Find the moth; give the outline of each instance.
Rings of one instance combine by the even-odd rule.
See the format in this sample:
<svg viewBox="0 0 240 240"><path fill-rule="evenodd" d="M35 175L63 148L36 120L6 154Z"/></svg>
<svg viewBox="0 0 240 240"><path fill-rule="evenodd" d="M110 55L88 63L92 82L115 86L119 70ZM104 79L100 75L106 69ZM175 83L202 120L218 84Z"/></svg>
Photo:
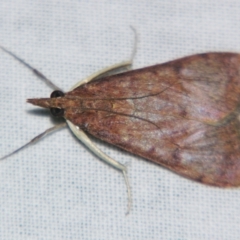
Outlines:
<svg viewBox="0 0 240 240"><path fill-rule="evenodd" d="M91 143L86 133L164 167L186 178L209 185L220 187L235 187L240 186L240 55L236 53L231 53L209 52L211 53L198 54L175 60L169 62L96 79L101 74L113 69L132 63L128 62L116 65L92 75L76 85L68 92L64 92L58 89L53 92L50 98L28 99L27 102L44 108L48 108L54 116L63 117L74 134L82 141L95 153L114 167L123 172L128 188L128 195L130 200L130 190L126 174L127 170L125 166L105 155ZM45 76L27 65L32 70L40 77L46 80ZM26 65L26 63L2 47L2 49L10 54ZM48 129L43 135L63 125Z"/></svg>

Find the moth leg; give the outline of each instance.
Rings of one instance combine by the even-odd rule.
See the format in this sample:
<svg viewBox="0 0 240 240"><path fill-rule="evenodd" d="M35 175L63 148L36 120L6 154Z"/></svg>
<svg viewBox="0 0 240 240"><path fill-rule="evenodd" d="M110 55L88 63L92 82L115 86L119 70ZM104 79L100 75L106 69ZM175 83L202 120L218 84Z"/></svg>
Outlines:
<svg viewBox="0 0 240 240"><path fill-rule="evenodd" d="M132 64L132 60L126 60L128 61L124 61L120 63L115 64L111 66L109 66L98 71L92 74L88 77L87 77L74 85L74 86L71 87L69 91L70 91L76 88L93 80L97 78L101 75L106 74L108 72L121 68L129 66L133 65Z"/></svg>
<svg viewBox="0 0 240 240"><path fill-rule="evenodd" d="M5 155L4 157L0 158L0 160L3 160L15 154L21 150L25 148L30 145L35 143L47 135L53 132L66 126L66 125L65 121L64 123L59 124L52 127L46 130L40 134L35 137L27 143L22 146L19 148L15 150L9 154Z"/></svg>
<svg viewBox="0 0 240 240"><path fill-rule="evenodd" d="M118 170L122 171L125 181L127 188L128 199L128 203L127 214L130 212L132 201L131 196L131 192L129 183L127 175L127 167L113 159L101 151L89 138L81 129L72 123L68 120L66 120L67 123L69 127L76 137L84 144L89 148L91 152L92 152L102 160Z"/></svg>
<svg viewBox="0 0 240 240"><path fill-rule="evenodd" d="M66 120L67 123L69 127L76 137L83 143L96 155L101 159L110 165L118 170L122 171L126 185L127 189L128 199L128 206L126 214L128 214L130 211L132 205L132 201L131 192L129 181L127 175L127 167L124 165L118 162L102 152L89 138L79 127L71 123L70 121ZM88 77L77 83L70 89L70 91L97 78L101 77L101 76L114 70L126 67L128 68L128 70L131 68L133 60L136 54L137 46L137 33L135 29L131 26L130 26L134 34L134 45L131 56L130 60L119 63L113 65L96 72Z"/></svg>
<svg viewBox="0 0 240 240"><path fill-rule="evenodd" d="M133 49L131 54L131 58L129 60L125 61L109 66L98 71L94 73L88 77L80 81L70 88L72 89L68 90L70 91L74 89L95 79L101 77L101 75L103 75L114 70L116 70L122 68L126 68L129 70L130 70L135 56L137 51L137 44L138 38L136 30L134 27L130 26L130 27L134 34L134 44Z"/></svg>
<svg viewBox="0 0 240 240"><path fill-rule="evenodd" d="M59 90L63 91L50 80L39 71L26 62L15 54L5 48L1 46L0 47L3 51L11 56L16 60L22 64L27 68L32 71L34 75L35 75L43 81L51 88L54 90Z"/></svg>
<svg viewBox="0 0 240 240"><path fill-rule="evenodd" d="M104 161L118 170L122 171L126 185L127 189L128 201L128 205L126 214L128 214L130 211L132 203L131 191L129 181L127 175L127 167L113 159L107 155L102 152L90 139L79 127L71 123L70 121L66 120L67 123L69 127L76 137L83 143L96 155L102 160ZM132 60L131 60L120 63L116 64L115 64L109 67L107 67L93 74L81 81L74 85L70 90L70 91L83 84L85 84L95 79L101 75L106 73L115 69L121 68L126 66L130 66L132 64Z"/></svg>
<svg viewBox="0 0 240 240"><path fill-rule="evenodd" d="M83 143L96 155L101 159L118 170L122 171L127 188L128 200L128 206L126 214L128 214L130 211L132 203L131 191L129 181L127 175L127 167L113 159L107 155L102 152L89 138L80 128L70 122L70 121L66 120L67 123L69 127L76 137ZM81 81L75 84L70 90L70 91L97 78L101 75L113 70L116 69L132 65L132 58L131 60L125 61L105 68L93 74Z"/></svg>

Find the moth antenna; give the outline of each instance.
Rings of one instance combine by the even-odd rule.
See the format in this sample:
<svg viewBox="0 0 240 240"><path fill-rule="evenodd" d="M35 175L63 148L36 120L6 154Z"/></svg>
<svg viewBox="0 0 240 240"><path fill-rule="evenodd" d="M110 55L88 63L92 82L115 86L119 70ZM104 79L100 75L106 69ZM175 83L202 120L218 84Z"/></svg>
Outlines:
<svg viewBox="0 0 240 240"><path fill-rule="evenodd" d="M16 55L5 48L1 46L0 47L3 51L11 56L16 60L22 64L27 68L32 71L34 75L35 75L40 79L45 82L48 86L54 90L59 90L63 91L61 89L45 76L39 71L38 70L34 68L23 60Z"/></svg>
<svg viewBox="0 0 240 240"><path fill-rule="evenodd" d="M22 146L19 148L15 150L9 154L8 154L5 156L1 158L0 159L1 160L3 160L15 154L26 147L30 145L35 143L47 135L51 133L56 130L57 130L66 126L66 122L59 124L52 127L46 130L40 134L35 137L27 143Z"/></svg>

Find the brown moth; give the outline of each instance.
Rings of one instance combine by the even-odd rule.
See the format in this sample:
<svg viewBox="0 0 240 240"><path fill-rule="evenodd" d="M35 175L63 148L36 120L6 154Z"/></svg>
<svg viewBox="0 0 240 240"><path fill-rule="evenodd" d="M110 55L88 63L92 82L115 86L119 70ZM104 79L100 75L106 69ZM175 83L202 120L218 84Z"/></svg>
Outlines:
<svg viewBox="0 0 240 240"><path fill-rule="evenodd" d="M50 109L54 115L61 116L80 129L100 139L165 167L185 177L205 184L223 187L240 186L240 55L233 53L206 53L191 56L172 61L166 63L102 78L82 85L66 93L59 91L53 93L52 98L28 99L28 102L38 106Z"/></svg>
<svg viewBox="0 0 240 240"><path fill-rule="evenodd" d="M240 54L234 53L213 53L197 54L154 66L148 67L106 77L100 77L105 73L117 68L131 65L132 60L111 66L92 75L77 84L68 92L64 93L40 72L6 49L0 46L2 50L9 54L28 68L36 75L43 80L55 90L49 98L33 99L27 99L28 102L41 107L48 108L54 116L65 118L66 123L57 125L48 129L17 150L1 158L1 161L41 138L48 133L68 125L77 138L83 142L97 156L123 173L128 192L128 213L131 207L131 195L127 175L127 167L111 158L102 152L95 146L84 132L88 133L100 139L165 167L187 178L209 185L221 187L235 187L240 185L240 65ZM135 48L131 57L134 58Z"/></svg>

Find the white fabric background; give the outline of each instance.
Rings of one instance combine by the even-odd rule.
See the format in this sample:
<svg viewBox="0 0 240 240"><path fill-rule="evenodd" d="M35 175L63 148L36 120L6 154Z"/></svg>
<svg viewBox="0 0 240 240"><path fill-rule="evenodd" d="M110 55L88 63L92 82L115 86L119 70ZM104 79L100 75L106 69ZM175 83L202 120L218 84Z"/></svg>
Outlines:
<svg viewBox="0 0 240 240"><path fill-rule="evenodd" d="M72 136L67 128L47 137L35 145L0 163L0 239L99 239L218 239L240 239L240 189L225 190L206 186L187 180L162 168L103 143L97 141L98 145L108 154L120 162L129 164L129 176L133 198L133 208L129 216L125 216L127 201L126 188L121 174L100 161ZM133 34L128 26L133 25L139 33L138 51L134 61L134 69L171 60L191 54L210 51L227 51L240 52L240 0L197 0L160 0L105 1L91 0L87 1L73 0L64 1L50 0L0 0L0 44L12 51L44 73L58 85L66 90L79 80L102 68L129 58L133 43ZM10 152L23 144L56 122L47 112L26 104L25 99L35 97L48 97L52 91L24 67L0 50L0 103L1 107L0 124L0 157Z"/></svg>

